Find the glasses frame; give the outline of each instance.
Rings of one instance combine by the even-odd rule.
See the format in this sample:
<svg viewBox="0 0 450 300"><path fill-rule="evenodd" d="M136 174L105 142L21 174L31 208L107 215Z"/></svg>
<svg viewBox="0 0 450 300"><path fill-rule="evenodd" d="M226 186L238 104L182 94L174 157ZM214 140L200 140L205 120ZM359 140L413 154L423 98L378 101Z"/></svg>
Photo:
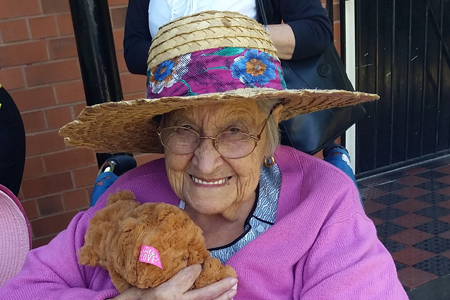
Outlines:
<svg viewBox="0 0 450 300"><path fill-rule="evenodd" d="M158 134L160 141L164 148L176 154L183 155L194 153L198 148L202 139L209 139L213 141L213 145L216 150L222 157L230 159L239 159L247 156L253 153L256 147L258 142L261 140L261 136L266 126L271 115L273 110L271 110L268 116L265 121L263 126L260 131L257 135L253 135L249 133L245 132L240 132L255 140L254 141L254 146L250 153L242 156L233 158L225 156L219 151L218 147L219 143L217 139L219 135L229 131L220 132L214 136L201 136L197 131L193 129L180 126L171 126L164 128L158 128ZM178 128L191 131L197 135L198 139L198 145L192 152L186 153L177 153L170 149L163 143L161 135L162 131L166 129L173 129Z"/></svg>

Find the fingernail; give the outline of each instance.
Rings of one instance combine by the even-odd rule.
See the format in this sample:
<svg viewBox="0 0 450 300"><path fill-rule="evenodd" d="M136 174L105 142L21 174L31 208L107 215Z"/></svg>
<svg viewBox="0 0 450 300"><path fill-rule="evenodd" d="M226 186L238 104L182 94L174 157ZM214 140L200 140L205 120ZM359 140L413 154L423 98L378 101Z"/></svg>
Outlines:
<svg viewBox="0 0 450 300"><path fill-rule="evenodd" d="M232 289L237 290L237 282L232 288Z"/></svg>

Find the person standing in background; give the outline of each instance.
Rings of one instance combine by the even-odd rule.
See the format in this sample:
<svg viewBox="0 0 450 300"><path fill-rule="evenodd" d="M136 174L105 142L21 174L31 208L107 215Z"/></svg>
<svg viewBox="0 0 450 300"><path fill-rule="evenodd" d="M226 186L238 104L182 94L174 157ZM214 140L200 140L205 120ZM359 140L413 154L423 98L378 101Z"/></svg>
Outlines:
<svg viewBox="0 0 450 300"><path fill-rule="evenodd" d="M134 74L147 75L147 58L152 39L161 26L176 18L203 11L212 10L221 10L236 11L261 22L261 17L257 15L257 5L255 0L231 0L225 1L195 0L129 0L125 24L124 49L124 56L129 71ZM280 59L287 59L298 60L317 55L325 51L333 41L332 27L325 10L322 6L320 0L304 0L300 1L284 0L267 0L264 5L269 25L267 29L276 48Z"/></svg>

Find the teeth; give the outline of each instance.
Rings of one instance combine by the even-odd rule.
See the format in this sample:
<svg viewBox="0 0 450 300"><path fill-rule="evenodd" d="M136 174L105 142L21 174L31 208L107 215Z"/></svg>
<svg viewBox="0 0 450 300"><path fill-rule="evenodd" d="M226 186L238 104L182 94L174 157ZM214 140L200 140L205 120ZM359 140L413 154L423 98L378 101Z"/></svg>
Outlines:
<svg viewBox="0 0 450 300"><path fill-rule="evenodd" d="M227 180L226 178L212 182L209 182L203 181L193 176L191 176L194 182L201 184L208 185L213 185L224 184Z"/></svg>

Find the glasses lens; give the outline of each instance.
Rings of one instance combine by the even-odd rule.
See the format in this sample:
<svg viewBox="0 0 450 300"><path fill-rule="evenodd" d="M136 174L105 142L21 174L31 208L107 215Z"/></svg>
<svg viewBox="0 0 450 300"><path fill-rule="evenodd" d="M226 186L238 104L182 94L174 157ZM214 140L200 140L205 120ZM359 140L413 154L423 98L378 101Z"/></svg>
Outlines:
<svg viewBox="0 0 450 300"><path fill-rule="evenodd" d="M218 152L223 156L229 158L240 158L250 154L256 146L256 140L247 134L240 132L236 132L226 131L228 132L223 132L216 137L218 142L217 147Z"/></svg>
<svg viewBox="0 0 450 300"><path fill-rule="evenodd" d="M198 146L199 140L198 136L195 131L191 130L187 128L179 127L168 127L163 129L160 134L161 140L164 147L173 152L179 154L188 154L193 152Z"/></svg>

